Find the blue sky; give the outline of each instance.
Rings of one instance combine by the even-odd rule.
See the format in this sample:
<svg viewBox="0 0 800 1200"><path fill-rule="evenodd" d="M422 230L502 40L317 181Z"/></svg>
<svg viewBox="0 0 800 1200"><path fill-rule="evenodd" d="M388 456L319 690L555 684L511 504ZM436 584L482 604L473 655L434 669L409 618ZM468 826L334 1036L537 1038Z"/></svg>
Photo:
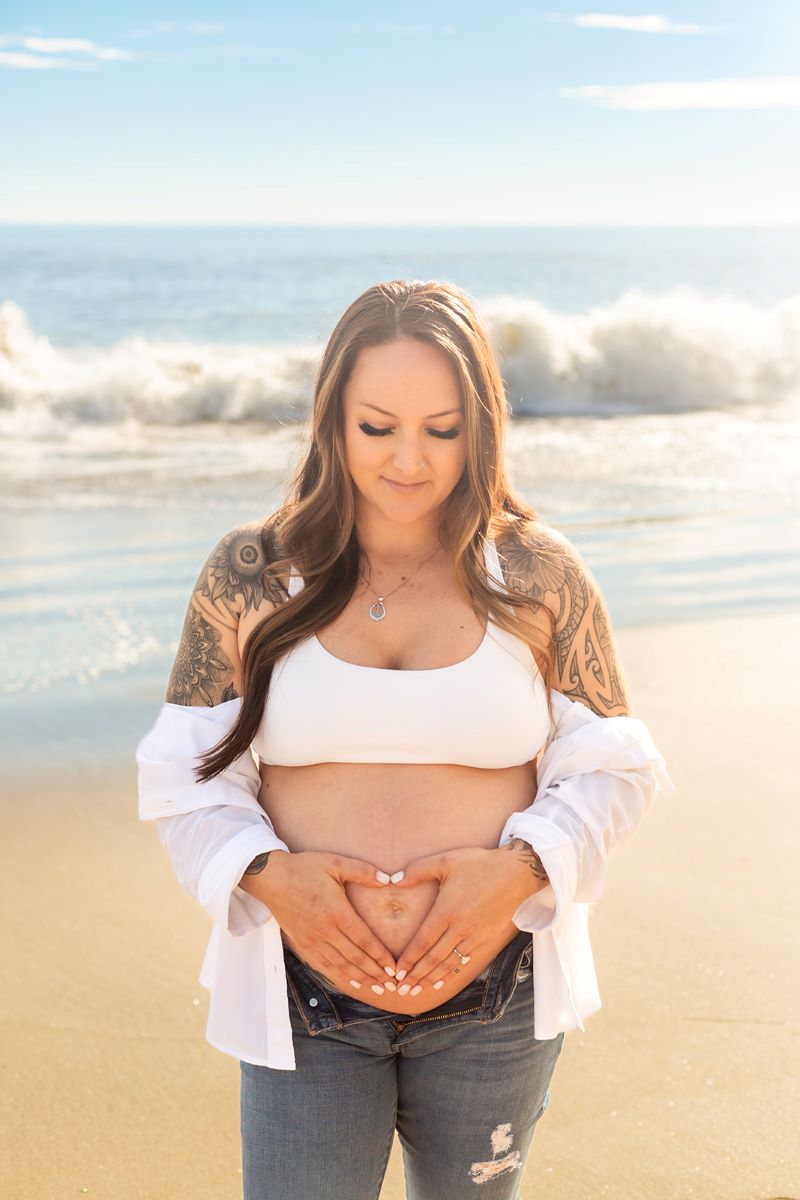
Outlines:
<svg viewBox="0 0 800 1200"><path fill-rule="evenodd" d="M213 223L386 224L797 224L800 199L800 0L633 4L485 3L325 4L229 3L45 3L6 1L0 6L0 157L0 220Z"/></svg>

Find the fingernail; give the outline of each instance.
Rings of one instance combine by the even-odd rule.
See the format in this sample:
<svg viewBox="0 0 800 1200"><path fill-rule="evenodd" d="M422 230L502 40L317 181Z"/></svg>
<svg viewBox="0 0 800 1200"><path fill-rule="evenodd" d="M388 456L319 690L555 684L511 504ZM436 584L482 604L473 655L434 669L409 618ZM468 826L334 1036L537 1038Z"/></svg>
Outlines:
<svg viewBox="0 0 800 1200"><path fill-rule="evenodd" d="M389 881L393 883L397 883L404 878L404 870L399 870L401 871L396 872L389 877Z"/></svg>
<svg viewBox="0 0 800 1200"><path fill-rule="evenodd" d="M361 988L361 984L357 981L351 979L349 982L354 988L359 989Z"/></svg>
<svg viewBox="0 0 800 1200"><path fill-rule="evenodd" d="M391 881L391 877L385 872L381 870L376 870L376 880L382 884L387 884Z"/></svg>
<svg viewBox="0 0 800 1200"><path fill-rule="evenodd" d="M384 969L387 974L392 977L396 976L394 968L384 965Z"/></svg>
<svg viewBox="0 0 800 1200"><path fill-rule="evenodd" d="M417 995L422 989L421 985L417 985L411 989L411 995Z"/></svg>
<svg viewBox="0 0 800 1200"><path fill-rule="evenodd" d="M404 979L407 974L407 969L403 969L396 972L395 977L398 981Z"/></svg>
<svg viewBox="0 0 800 1200"><path fill-rule="evenodd" d="M444 980L440 980L433 984L433 988L437 989L441 988L444 984Z"/></svg>
<svg viewBox="0 0 800 1200"><path fill-rule="evenodd" d="M382 986L376 984L371 985L371 990L377 994L383 995L384 989Z"/></svg>
<svg viewBox="0 0 800 1200"><path fill-rule="evenodd" d="M396 992L396 986L392 981L387 981L385 985L386 989L392 992Z"/></svg>
<svg viewBox="0 0 800 1200"><path fill-rule="evenodd" d="M410 989L410 985L404 984L399 987L398 992L399 995L404 995L408 993Z"/></svg>

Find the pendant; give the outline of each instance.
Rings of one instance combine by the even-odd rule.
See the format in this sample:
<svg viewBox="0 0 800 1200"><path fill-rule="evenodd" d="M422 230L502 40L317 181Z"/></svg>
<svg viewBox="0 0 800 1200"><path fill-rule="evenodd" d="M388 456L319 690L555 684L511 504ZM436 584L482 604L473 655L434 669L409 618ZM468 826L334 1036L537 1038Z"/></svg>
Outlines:
<svg viewBox="0 0 800 1200"><path fill-rule="evenodd" d="M379 597L377 601L369 607L369 616L375 621L380 621L384 619L386 612L383 602L383 597Z"/></svg>

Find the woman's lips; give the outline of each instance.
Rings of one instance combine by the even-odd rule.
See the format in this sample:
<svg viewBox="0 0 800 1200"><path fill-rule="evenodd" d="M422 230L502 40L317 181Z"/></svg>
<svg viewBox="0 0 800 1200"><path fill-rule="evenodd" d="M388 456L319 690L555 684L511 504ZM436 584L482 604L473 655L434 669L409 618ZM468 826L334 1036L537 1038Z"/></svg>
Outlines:
<svg viewBox="0 0 800 1200"><path fill-rule="evenodd" d="M424 486L427 481L423 481L415 484L401 484L389 479L382 477L387 484L397 491L403 493L411 493Z"/></svg>

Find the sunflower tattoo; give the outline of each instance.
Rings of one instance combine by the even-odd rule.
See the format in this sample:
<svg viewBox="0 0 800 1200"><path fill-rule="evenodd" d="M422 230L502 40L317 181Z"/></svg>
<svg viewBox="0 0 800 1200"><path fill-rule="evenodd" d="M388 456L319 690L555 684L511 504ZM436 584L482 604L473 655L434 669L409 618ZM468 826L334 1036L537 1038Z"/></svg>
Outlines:
<svg viewBox="0 0 800 1200"><path fill-rule="evenodd" d="M199 590L201 595L215 604L221 599L232 605L236 603L236 597L241 595L243 603L243 612L258 609L265 596L273 603L281 603L287 596L277 581L268 578L265 586L262 575L268 561L258 529L235 530L222 539L210 556L206 565L206 576Z"/></svg>

